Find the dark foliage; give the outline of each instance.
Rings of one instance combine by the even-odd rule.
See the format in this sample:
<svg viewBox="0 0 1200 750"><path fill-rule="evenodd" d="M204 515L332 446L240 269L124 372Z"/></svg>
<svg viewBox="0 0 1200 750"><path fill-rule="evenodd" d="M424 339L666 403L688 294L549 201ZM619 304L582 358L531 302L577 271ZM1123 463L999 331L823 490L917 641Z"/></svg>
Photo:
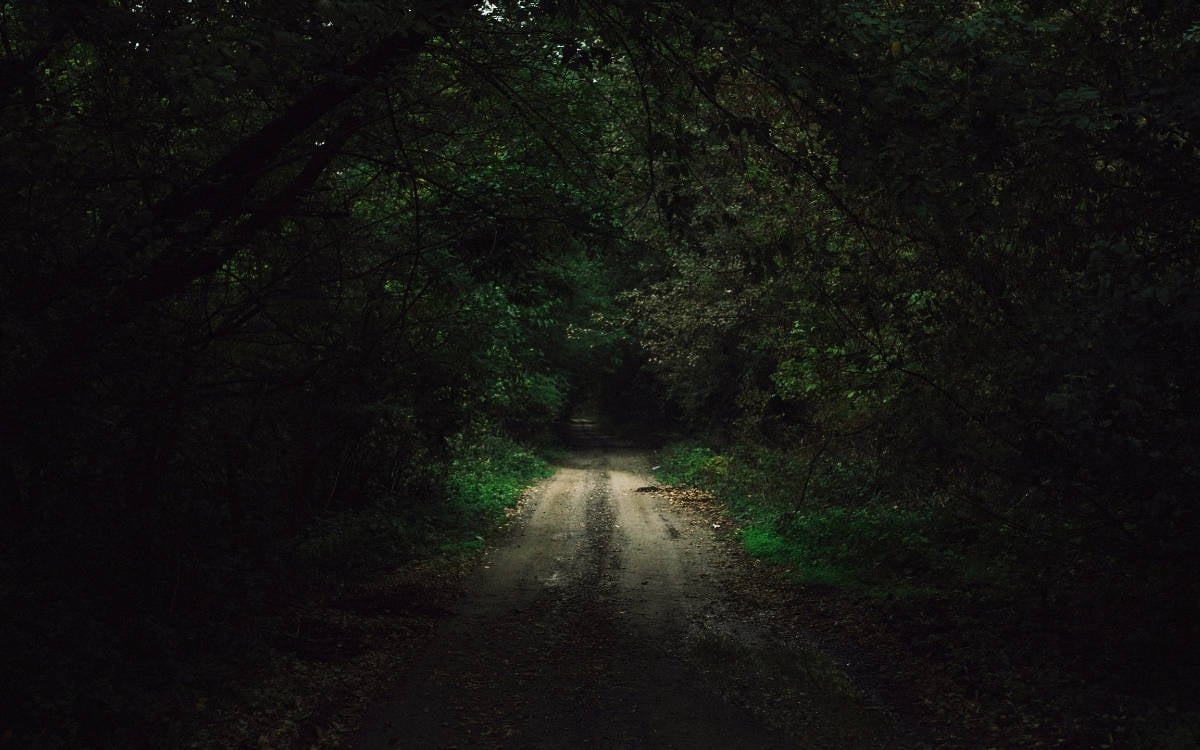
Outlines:
<svg viewBox="0 0 1200 750"><path fill-rule="evenodd" d="M772 506L779 533L811 510L889 504L961 536L964 556L1016 565L1046 597L1083 613L1135 598L1161 624L1153 638L1185 642L1197 635L1200 460L1193 375L1200 350L1198 155L1200 28L1183 3L773 3L579 2L467 4L426 0L399 11L387 2L153 2L0 3L0 342L0 580L6 720L15 736L119 744L148 695L221 675L222 651L255 651L255 638L219 638L248 611L298 587L297 550L337 518L392 519L391 559L426 552L439 527L461 528L462 459L497 433L533 441L575 406L599 403L614 416L703 431L754 455L785 456L796 493ZM979 542L1002 529L1020 541L1000 551Z"/></svg>

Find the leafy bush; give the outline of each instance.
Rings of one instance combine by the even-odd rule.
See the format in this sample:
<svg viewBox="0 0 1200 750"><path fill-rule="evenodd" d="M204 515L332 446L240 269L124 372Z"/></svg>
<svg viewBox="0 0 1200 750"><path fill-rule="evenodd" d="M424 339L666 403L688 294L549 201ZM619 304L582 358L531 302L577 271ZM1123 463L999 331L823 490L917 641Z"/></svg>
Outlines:
<svg viewBox="0 0 1200 750"><path fill-rule="evenodd" d="M324 519L296 545L293 564L301 568L352 576L425 555L470 553L482 547L482 535L492 529L530 483L551 473L548 463L529 450L506 438L488 434L458 437L452 441L453 458L440 472L441 494L420 498L383 497L365 509L344 511Z"/></svg>
<svg viewBox="0 0 1200 750"><path fill-rule="evenodd" d="M724 501L741 524L740 536L747 551L768 561L793 567L808 581L874 589L914 590L905 581L915 578L945 581L962 576L973 567L963 563L969 552L953 540L968 538L946 512L926 507L886 502L883 482L875 466L745 446L724 455L704 446L687 443L670 445L660 453L659 478L665 482L694 485L712 492Z"/></svg>
<svg viewBox="0 0 1200 750"><path fill-rule="evenodd" d="M659 480L673 484L702 485L702 471L716 454L710 448L691 443L672 443L660 452L660 466L657 472Z"/></svg>
<svg viewBox="0 0 1200 750"><path fill-rule="evenodd" d="M506 438L493 435L484 435L459 446L456 457L450 464L446 484L451 510L472 525L488 525L502 517L504 510L516 502L522 490L535 479L547 476L552 472L548 464L532 452Z"/></svg>
<svg viewBox="0 0 1200 750"><path fill-rule="evenodd" d="M428 541L436 527L431 517L420 520L402 515L394 500L388 498L362 510L348 510L329 517L318 523L311 532L297 543L292 563L301 569L352 577L412 559L428 549Z"/></svg>

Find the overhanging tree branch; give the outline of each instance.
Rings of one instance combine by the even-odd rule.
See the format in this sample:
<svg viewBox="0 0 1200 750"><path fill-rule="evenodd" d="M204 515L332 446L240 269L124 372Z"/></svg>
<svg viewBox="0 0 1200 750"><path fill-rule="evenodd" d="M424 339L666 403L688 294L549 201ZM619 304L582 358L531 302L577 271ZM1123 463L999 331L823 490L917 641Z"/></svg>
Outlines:
<svg viewBox="0 0 1200 750"><path fill-rule="evenodd" d="M369 51L296 101L254 133L237 143L200 175L195 185L179 188L149 210L153 218L149 232L121 226L110 234L120 238L130 257L137 257L154 244L167 248L139 276L115 287L87 316L70 325L38 366L9 393L8 404L18 411L22 402L56 397L80 381L82 369L108 335L130 321L145 306L177 294L195 280L212 273L237 252L251 235L277 221L320 179L340 149L362 123L356 117L344 120L328 134L310 136L318 144L299 173L274 195L255 206L248 205L254 190L277 168L287 150L325 118L370 85L393 66L420 53L436 30L431 27L418 31L411 26L384 38ZM217 242L205 242L223 233Z"/></svg>

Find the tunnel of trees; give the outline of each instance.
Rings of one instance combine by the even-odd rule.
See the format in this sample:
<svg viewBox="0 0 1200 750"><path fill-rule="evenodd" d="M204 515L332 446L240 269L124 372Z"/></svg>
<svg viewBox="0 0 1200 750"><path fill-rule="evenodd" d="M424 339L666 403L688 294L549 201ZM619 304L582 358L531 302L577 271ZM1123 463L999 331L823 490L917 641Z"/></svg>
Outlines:
<svg viewBox="0 0 1200 750"><path fill-rule="evenodd" d="M320 575L426 555L490 513L478 464L519 464L571 411L589 407L686 437L676 463L741 500L782 551L816 512L870 526L887 509L905 520L883 558L926 577L1035 592L1044 612L1117 618L1121 635L1175 659L1194 644L1200 588L1200 407L1195 388L1200 348L1200 24L1189 4L1148 0L885 0L709 3L578 0L389 3L382 0L16 0L0 2L0 558L1 717L10 738L50 721L67 734L97 723L118 727L165 686L220 677L216 650L234 659L254 636L210 638L252 609ZM755 495L759 473L775 490Z"/></svg>

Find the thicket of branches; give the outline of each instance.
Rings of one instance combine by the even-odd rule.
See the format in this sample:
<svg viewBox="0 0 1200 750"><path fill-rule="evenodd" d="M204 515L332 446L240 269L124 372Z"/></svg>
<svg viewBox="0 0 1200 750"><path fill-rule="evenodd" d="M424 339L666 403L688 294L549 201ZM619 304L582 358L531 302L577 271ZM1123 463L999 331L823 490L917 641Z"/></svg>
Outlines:
<svg viewBox="0 0 1200 750"><path fill-rule="evenodd" d="M614 233L592 149L604 136L603 99L589 80L559 63L542 35L524 37L521 17L487 16L456 3L425 3L405 12L383 2L149 2L0 3L2 61L0 255L2 439L0 467L5 722L69 740L104 744L174 700L167 687L201 679L193 656L246 646L242 615L281 596L283 583L329 571L296 566L310 536L341 513L393 518L374 536L402 559L458 515L456 465L495 435L537 439L576 397L575 374L596 377L612 365L592 310L610 282L598 264Z"/></svg>
<svg viewBox="0 0 1200 750"><path fill-rule="evenodd" d="M634 13L631 28L655 111L648 127L662 221L630 225L635 238L671 248L671 274L633 295L657 368L692 419L730 436L854 459L889 473L896 494L946 501L1048 535L1081 553L1172 565L1196 549L1197 398L1188 381L1200 351L1197 261L1197 26L1187 12L1160 4L1080 3L798 4L784 9L742 3L734 13L665 7Z"/></svg>

